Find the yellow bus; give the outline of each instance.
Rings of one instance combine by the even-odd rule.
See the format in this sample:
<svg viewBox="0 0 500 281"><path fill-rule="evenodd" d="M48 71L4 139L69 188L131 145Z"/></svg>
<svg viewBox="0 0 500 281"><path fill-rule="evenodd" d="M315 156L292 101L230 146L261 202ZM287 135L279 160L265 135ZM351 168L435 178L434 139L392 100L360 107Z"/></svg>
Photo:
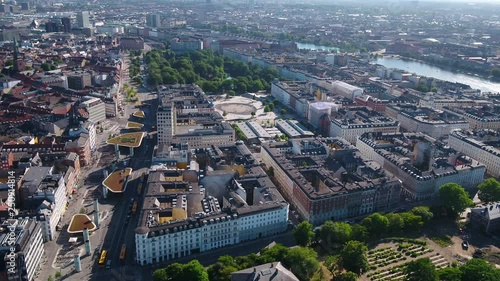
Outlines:
<svg viewBox="0 0 500 281"><path fill-rule="evenodd" d="M100 267L104 267L105 265L107 255L107 251L106 250L102 250L99 260L99 265Z"/></svg>
<svg viewBox="0 0 500 281"><path fill-rule="evenodd" d="M139 183L137 190L137 194L140 195L142 191L142 183Z"/></svg>
<svg viewBox="0 0 500 281"><path fill-rule="evenodd" d="M134 214L135 214L135 213L137 209L137 203L138 202L134 201L131 213Z"/></svg>
<svg viewBox="0 0 500 281"><path fill-rule="evenodd" d="M121 248L120 255L120 257L119 258L121 263L124 263L125 262L126 252L126 246L124 243Z"/></svg>

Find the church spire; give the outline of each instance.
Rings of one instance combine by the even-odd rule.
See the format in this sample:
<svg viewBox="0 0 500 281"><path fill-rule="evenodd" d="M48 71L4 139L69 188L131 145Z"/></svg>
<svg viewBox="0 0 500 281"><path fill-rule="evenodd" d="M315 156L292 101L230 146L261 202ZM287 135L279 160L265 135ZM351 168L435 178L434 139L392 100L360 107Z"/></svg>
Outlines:
<svg viewBox="0 0 500 281"><path fill-rule="evenodd" d="M14 51L13 58L13 67L15 72L17 72L19 71L18 66L18 58L19 60L18 54L19 56L18 51L17 40L18 39L14 38L14 42L13 51Z"/></svg>

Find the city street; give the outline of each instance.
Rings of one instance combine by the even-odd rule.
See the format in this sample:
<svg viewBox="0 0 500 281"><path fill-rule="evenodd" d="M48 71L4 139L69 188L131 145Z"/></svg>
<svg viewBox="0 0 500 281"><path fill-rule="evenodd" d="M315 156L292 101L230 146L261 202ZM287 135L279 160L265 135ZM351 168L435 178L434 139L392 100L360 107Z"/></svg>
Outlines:
<svg viewBox="0 0 500 281"><path fill-rule="evenodd" d="M46 257L42 268L48 266L53 268L52 272L45 270L38 276L37 280L47 280L50 273L53 277L58 270L63 278L86 280L151 280L154 269L168 265L168 263L146 267L142 267L135 264L135 236L134 231L137 226L139 212L132 214L131 207L134 201L140 202L137 192L137 188L142 174L147 172L150 164L155 142L155 134L148 131L156 122L156 114L155 110L157 106L156 95L152 93L143 87L139 86L138 90L140 102L134 104L126 102L123 96L119 96L121 106L123 113L116 117L105 120L101 125L104 132L97 134L98 149L93 155L92 165L82 168L79 180L77 192L70 198L70 203L62 219L63 227L56 240L45 244ZM221 255L244 255L255 252L274 241L289 246L294 245L293 236L290 231L276 236L258 240L250 241L240 244L175 260L170 262L186 262L192 259L197 259L206 266L216 262ZM70 245L68 241L70 237L66 230L73 215L82 212L87 213L92 220L94 210L93 203L96 199L99 203L100 225L96 231L92 232L90 237L91 247L91 255L85 255L85 250L81 237L77 244ZM135 149L134 156L130 157L128 148L120 149L120 159L116 155L113 146L105 144L110 135L117 135L126 131L125 127L128 121L140 122L144 124L144 129L148 134L139 148ZM132 167L133 171L130 176L126 191L121 194L108 193L108 198L104 198L101 184L104 179L103 170L113 164L118 168ZM120 83L120 87L129 83L128 68L129 59L124 57ZM97 264L101 250L107 250L107 261L111 261L110 268L103 268ZM82 272L76 272L74 268L74 256L78 252L81 256ZM145 112L145 118L141 120L132 116L140 104L149 104L139 108ZM119 258L122 245L127 247L126 261L122 264Z"/></svg>
<svg viewBox="0 0 500 281"><path fill-rule="evenodd" d="M124 131L128 121L139 121L130 116L138 109L135 104L126 103L123 96L118 96L124 113L114 118L108 119L98 126L102 126L103 132L97 131L96 139L97 149L92 155L92 164L82 168L79 177L77 192L69 200L69 204L61 220L62 229L56 233L56 239L44 244L45 254L40 270L49 267L53 270L41 270L36 280L47 280L50 274L53 278L58 271L63 278L87 280L93 279L100 280L106 276L110 279L112 275L116 278L117 273L108 269L99 268L97 263L98 255L102 249L109 250L108 259L112 261L111 268L120 268L119 256L122 244L127 244L127 265L134 265L134 230L137 224L137 216L132 216L129 222L124 223L129 210L129 202L137 195L136 190L141 174L147 172L146 164L150 162L152 152L154 148L153 139L144 138L142 146L136 149L134 158L130 160L128 149L122 149L120 159L117 158L113 146L105 144L110 135L117 135ZM82 212L87 213L92 220L94 216L93 202L96 198L99 202L100 224L98 229L91 233L90 239L92 254L86 257L81 237L77 244L70 245L68 241L70 237L66 230L73 215ZM133 169L126 192L122 194L109 194L107 199L103 199L101 183L104 179L103 169L109 167L113 162L117 163L117 167L123 167L122 162L128 160ZM130 60L124 56L122 70L120 76L120 88L129 81L127 64ZM150 108L144 108L147 117L143 121L146 132L155 123L154 112L150 112ZM73 260L76 253L80 253L81 257L82 269L80 273L75 273ZM154 98L152 94L144 89L139 89L140 102ZM133 280L141 280L139 276Z"/></svg>

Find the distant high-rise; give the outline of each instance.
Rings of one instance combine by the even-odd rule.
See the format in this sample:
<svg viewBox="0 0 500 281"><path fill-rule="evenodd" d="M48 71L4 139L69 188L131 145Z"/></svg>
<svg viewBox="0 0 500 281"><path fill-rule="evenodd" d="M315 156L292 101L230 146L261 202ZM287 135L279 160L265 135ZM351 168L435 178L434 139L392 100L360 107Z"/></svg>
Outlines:
<svg viewBox="0 0 500 281"><path fill-rule="evenodd" d="M64 17L60 19L62 20L61 21L63 28L63 32L68 33L72 32L71 31L71 21L69 17Z"/></svg>
<svg viewBox="0 0 500 281"><path fill-rule="evenodd" d="M53 32L59 32L63 31L63 27L62 23L57 20L52 20L47 22L46 21L45 26L46 32L50 33Z"/></svg>
<svg viewBox="0 0 500 281"><path fill-rule="evenodd" d="M88 11L82 11L77 14L77 23L78 27L85 28L89 28L90 26L90 15Z"/></svg>
<svg viewBox="0 0 500 281"><path fill-rule="evenodd" d="M156 28L161 27L161 15L157 13L153 13L155 14L148 14L146 18L146 24L148 27L152 27Z"/></svg>

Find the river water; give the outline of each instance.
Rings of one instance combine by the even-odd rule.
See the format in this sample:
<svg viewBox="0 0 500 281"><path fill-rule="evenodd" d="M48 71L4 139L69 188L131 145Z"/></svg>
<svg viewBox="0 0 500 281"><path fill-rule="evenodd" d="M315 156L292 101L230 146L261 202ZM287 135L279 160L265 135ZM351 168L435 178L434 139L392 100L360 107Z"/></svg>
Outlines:
<svg viewBox="0 0 500 281"><path fill-rule="evenodd" d="M314 51L319 50L328 51L339 52L339 48L334 47L330 47L318 45L313 44L301 43L296 42L297 48L300 49L308 49Z"/></svg>
<svg viewBox="0 0 500 281"><path fill-rule="evenodd" d="M450 71L450 70L436 66L430 65L423 62L411 60L405 60L397 58L379 58L374 61L374 63L382 65L388 68L394 68L403 70L411 73L415 73L422 76L431 77L446 81L455 82L470 85L474 89L478 89L484 92L492 92L496 93L500 92L500 83L493 82L481 77L476 76L473 74L468 74Z"/></svg>

